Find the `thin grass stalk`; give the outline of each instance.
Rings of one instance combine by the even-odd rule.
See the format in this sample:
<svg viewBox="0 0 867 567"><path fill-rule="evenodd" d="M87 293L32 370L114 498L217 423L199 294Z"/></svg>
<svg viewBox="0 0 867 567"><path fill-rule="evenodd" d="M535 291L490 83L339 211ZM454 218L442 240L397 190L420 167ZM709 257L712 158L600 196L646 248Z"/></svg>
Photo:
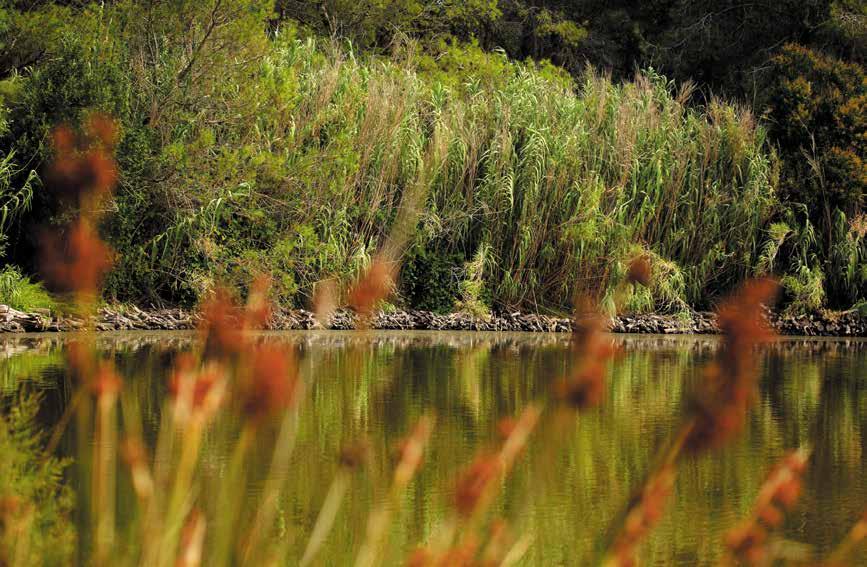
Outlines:
<svg viewBox="0 0 867 567"><path fill-rule="evenodd" d="M499 565L501 567L510 567L519 563L527 553L535 538L534 532L528 531L517 540L511 548L507 551Z"/></svg>
<svg viewBox="0 0 867 567"><path fill-rule="evenodd" d="M164 529L164 519L165 493L168 487L173 459L175 434L173 413L167 403L162 412L154 454L153 478L155 488L152 497L147 500L144 512L141 563L142 567L156 565L159 561Z"/></svg>
<svg viewBox="0 0 867 567"><path fill-rule="evenodd" d="M117 442L116 395L113 391L99 394L97 402L97 426L95 434L93 454L94 470L92 493L92 511L96 526L94 553L94 565L109 564L115 537L116 483L117 457Z"/></svg>
<svg viewBox="0 0 867 567"><path fill-rule="evenodd" d="M328 535L332 528L338 512L346 493L351 485L351 474L346 468L340 467L337 472L329 488L315 523L306 547L299 564L302 567L310 564L323 546Z"/></svg>
<svg viewBox="0 0 867 567"><path fill-rule="evenodd" d="M298 410L296 406L289 410L283 420L274 448L266 482L263 491L262 498L249 532L243 554L243 564L255 564L262 561L260 545L262 537L272 532L271 527L276 514L278 501L283 487L289 477L289 461L295 446L298 428Z"/></svg>
<svg viewBox="0 0 867 567"><path fill-rule="evenodd" d="M192 505L191 493L194 487L193 482L199 457L202 434L202 422L195 420L190 420L189 424L178 432L182 438L178 460L174 470L174 476L164 515L163 531L159 545L160 553L160 559L157 564L162 566L169 565L174 559L184 521Z"/></svg>
<svg viewBox="0 0 867 567"><path fill-rule="evenodd" d="M175 567L198 567L202 564L205 536L207 523L203 515L199 512L194 510L190 515L184 528L184 533L182 538L182 542L177 559L175 563Z"/></svg>
<svg viewBox="0 0 867 567"><path fill-rule="evenodd" d="M499 467L499 477L504 478L509 474L517 458L526 448L528 441L538 422L541 412L540 408L535 405L529 405L522 413L516 422L514 428L504 442L496 457ZM467 536L478 529L487 510L493 501L495 494L495 482L487 484L479 500L468 520L462 527Z"/></svg>
<svg viewBox="0 0 867 567"><path fill-rule="evenodd" d="M783 520L785 511L791 510L796 504L800 496L802 488L802 476L811 452L806 446L789 453L775 465L761 486L755 500L751 515L726 534L727 553L720 561L721 566L749 565L758 566L771 564L778 559L776 546L771 545L769 539L772 532L779 527Z"/></svg>
<svg viewBox="0 0 867 567"><path fill-rule="evenodd" d="M12 556L8 559L10 567L29 567L31 559L30 555L31 533L34 515L32 508L28 505L22 510L13 510L5 511L0 518L3 522L2 536L6 539L11 537L13 542ZM0 561L6 561L8 557L0 556Z"/></svg>
<svg viewBox="0 0 867 567"><path fill-rule="evenodd" d="M243 425L239 439L233 451L226 476L221 481L216 505L216 509L220 511L221 516L217 521L216 530L213 541L213 548L211 556L214 566L224 566L230 563L233 557L232 546L236 539L234 535L240 511L239 506L244 499L238 494L246 485L246 478L244 462L255 435L257 427L253 422L248 421Z"/></svg>
<svg viewBox="0 0 867 567"><path fill-rule="evenodd" d="M368 522L365 539L356 557L355 567L372 567L379 564L381 555L381 548L393 515L398 511L402 494L413 477L421 463L423 452L433 429L434 419L429 416L423 416L416 425L401 452L401 458L395 469L394 476L387 499L378 507L371 512Z"/></svg>
<svg viewBox="0 0 867 567"><path fill-rule="evenodd" d="M456 512L448 517L435 532L431 540L430 549L435 561L446 560L450 550L456 545L458 549L467 546L471 547L480 528L484 521L487 510L493 501L499 484L508 476L517 458L524 450L531 434L535 429L540 416L540 408L532 403L525 408L499 450L491 455L481 455L465 470L457 481L454 498Z"/></svg>
<svg viewBox="0 0 867 567"><path fill-rule="evenodd" d="M77 388L73 394L67 406L64 410L53 429L46 446L46 453L53 454L56 450L66 431L70 421L77 412L81 404L88 396L87 391L83 388Z"/></svg>
<svg viewBox="0 0 867 567"><path fill-rule="evenodd" d="M820 564L826 567L840 567L849 564L849 559L857 552L858 548L867 538L867 510L866 508L861 517L853 526L840 543L829 555L826 561Z"/></svg>
<svg viewBox="0 0 867 567"><path fill-rule="evenodd" d="M678 460L687 452L703 452L729 442L743 424L753 397L756 377L754 348L757 344L770 339L772 335L762 317L761 309L776 293L776 284L769 280L755 280L744 285L742 289L719 308L718 314L724 337L715 362L706 368L706 383L703 391L671 442L647 475L640 491L613 522L603 558L603 564L611 567L628 564L636 546L658 519L665 498L673 485Z"/></svg>

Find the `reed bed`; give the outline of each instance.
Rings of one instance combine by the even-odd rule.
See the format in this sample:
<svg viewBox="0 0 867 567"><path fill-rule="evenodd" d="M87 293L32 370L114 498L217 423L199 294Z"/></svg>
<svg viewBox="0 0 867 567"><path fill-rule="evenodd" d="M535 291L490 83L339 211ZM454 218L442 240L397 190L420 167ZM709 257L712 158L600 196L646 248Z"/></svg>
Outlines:
<svg viewBox="0 0 867 567"><path fill-rule="evenodd" d="M140 396L128 395L111 359L99 355L92 332L86 330L69 349L67 364L79 384L49 444L49 454L68 426L77 435L75 473L82 528L78 534L77 563L90 565L312 565L328 542L341 506L347 506L354 482L369 469L374 448L364 439L349 439L334 459L333 473L305 542L294 541L301 531L285 523L280 498L298 479L290 471L291 456L298 437L298 415L305 410L306 385L299 372L299 353L291 346L266 340L254 333L269 317L267 281L254 283L243 306L227 291L217 291L202 307L200 338L191 352L176 361L161 408L156 438L145 438ZM554 475L563 438L580 425L579 415L603 401L608 370L618 357L604 331L598 297L581 296L576 300L571 371L556 382L552 391L499 423L500 441L484 449L454 477L450 514L434 527L429 538L404 557L406 565L519 565L534 541L534 533L515 531L512 518L499 518L491 512L505 480L521 461L543 474ZM634 565L643 541L662 518L682 463L725 445L738 436L750 412L756 389L756 349L772 337L761 314L777 290L772 280L755 280L745 284L717 309L724 336L715 358L706 366L699 388L686 400L681 425L601 539L597 555L575 561L613 566ZM112 122L94 116L79 135L63 128L55 134L55 183L78 211L64 233L45 236L45 272L55 285L66 285L83 312L89 313L112 256L92 228L114 183ZM809 453L804 448L786 457L759 489L753 514L727 536L731 564L763 565L780 560L807 561L768 539L785 511L796 504ZM396 448L386 486L372 507L355 561L358 566L382 565L394 552L389 531L423 462L429 440L438 433L434 415L423 415ZM386 248L340 297L348 297L358 314L367 314L393 291L396 256ZM0 509L4 538L0 558L7 565L29 565L41 560L26 547L28 538L8 537L21 525L23 511L6 497ZM863 518L828 559L828 564L844 564L865 537ZM621 286L640 286L653 280L645 254L630 261ZM130 487L136 497L135 509L118 509L117 493L121 485ZM526 513L545 485L532 486L517 514ZM321 316L327 317L327 307L340 301L323 292ZM389 239L399 250L402 236L392 234ZM262 487L252 495L246 488L255 481ZM410 192L397 208L418 198Z"/></svg>
<svg viewBox="0 0 867 567"><path fill-rule="evenodd" d="M225 122L219 132L206 129L209 156L220 156L234 168L227 179L208 188L200 186L200 164L187 162L178 193L197 192L190 208L180 196L172 201L176 220L149 235L134 255L126 250L111 285L140 262L149 267L145 277L176 276L174 288L212 292L215 273L249 273L251 262L282 274L274 282L284 300L299 302L312 298L317 283L334 277L346 283L386 247L389 235L403 234L403 247L446 268L444 286L452 296L480 297L499 306L569 310L575 287L600 295L605 311L614 310L613 290L622 282L631 257L643 254L654 261L651 285L632 290L625 308L674 311L704 306L753 274L766 245L765 227L775 208L775 170L762 128L746 109L715 100L702 109L687 105L690 88L680 89L649 70L622 86L589 69L580 84L544 73L530 65L504 64L502 74L444 85L419 70L415 55L396 56L393 61L363 60L329 43L296 39L288 34L273 41L273 48L255 70L261 96L238 116L256 112L255 129L243 120ZM232 149L238 142L261 150L251 170ZM226 217L236 219L235 245L222 243ZM399 226L404 206L417 213L409 225ZM268 223L250 212L267 210ZM419 196L410 202L402 198L408 192Z"/></svg>

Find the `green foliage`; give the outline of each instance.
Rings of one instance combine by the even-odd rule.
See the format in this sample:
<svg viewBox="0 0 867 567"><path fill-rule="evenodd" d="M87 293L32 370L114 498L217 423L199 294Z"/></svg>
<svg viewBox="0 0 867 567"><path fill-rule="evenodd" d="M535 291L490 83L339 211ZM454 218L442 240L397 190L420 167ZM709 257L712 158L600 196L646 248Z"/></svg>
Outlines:
<svg viewBox="0 0 867 567"><path fill-rule="evenodd" d="M462 259L459 255L453 254L444 256L435 250L429 250L425 248L415 247L407 255L401 270L401 287L405 294L409 304L417 308L442 313L446 313L452 311L460 290L459 272Z"/></svg>
<svg viewBox="0 0 867 567"><path fill-rule="evenodd" d="M773 275L775 271L775 265L781 249L787 238L792 233L792 229L786 224L781 222L771 224L768 230L768 238L765 243L757 262L755 271L757 276Z"/></svg>
<svg viewBox="0 0 867 567"><path fill-rule="evenodd" d="M21 311L28 312L34 309L54 309L57 304L41 284L32 282L29 277L22 275L18 268L8 265L0 271L0 303Z"/></svg>
<svg viewBox="0 0 867 567"><path fill-rule="evenodd" d="M6 152L0 151L0 257L4 256L8 242L8 231L31 207L33 195L33 186L36 179L35 171L24 177L20 186L16 186L16 180L20 175L20 171L14 160L15 155L13 151ZM2 99L0 99L0 138L8 133L7 109Z"/></svg>
<svg viewBox="0 0 867 567"><path fill-rule="evenodd" d="M780 145L786 203L782 207L775 191L779 173L764 129L749 110L713 99L696 107L690 86L677 87L652 69L623 84L588 70L576 81L545 57L579 75L589 49L618 29L634 40L617 55L633 64L652 51L649 38L662 39L669 18L686 21L697 13L662 0L641 5L553 2L534 10L520 2L327 1L303 3L232 0L145 4L126 0L95 7L59 8L49 1L28 12L59 37L33 67L2 82L10 128L0 136L1 175L10 260L33 270L36 225L56 223L63 215L34 172L51 157L45 143L49 129L59 122L75 123L95 108L120 119L120 185L101 231L118 254L105 293L115 300L193 304L219 281L241 287L259 272L273 275L275 298L284 304L305 305L315 282L325 278L350 280L389 234L407 191L424 193L402 290L411 303L442 311L453 305L566 309L576 287L610 298L637 243L655 257L661 276L649 290L636 290L631 308L674 310L706 306L738 281L758 271L800 276L803 266L824 273L825 295L834 306L864 298L864 239L857 226L863 199L863 85L863 70L788 48L775 64L771 132ZM505 50L489 51L516 20L527 26ZM352 39L347 45L311 38L310 29ZM819 151L803 159L805 131L815 138ZM792 168L810 183L794 188ZM443 283L428 293L419 287L424 280ZM716 13L706 25L728 29ZM483 249L484 269L471 269ZM786 236L768 225L791 227Z"/></svg>
<svg viewBox="0 0 867 567"><path fill-rule="evenodd" d="M814 243L806 253L816 258L799 266L791 265L794 281L818 283L822 278L806 278L805 273L826 273L824 286L831 305L847 307L867 295L867 281L861 276L859 268L867 257L867 243L857 226L864 213L867 167L863 160L867 150L867 75L862 65L845 62L796 45L788 45L774 59L767 91L768 113L772 132L779 145L783 161L781 192L786 202L803 204L810 224L816 228ZM810 293L815 300L820 294ZM807 263L815 268L804 268Z"/></svg>
<svg viewBox="0 0 867 567"><path fill-rule="evenodd" d="M772 79L768 91L769 116L774 134L786 159L781 186L789 198L808 204L813 219L818 219L828 211L839 209L850 215L862 209L867 179L867 169L862 161L867 149L867 76L862 66L843 62L799 46L789 45L773 61Z"/></svg>
<svg viewBox="0 0 867 567"><path fill-rule="evenodd" d="M684 299L686 294L684 273L678 265L640 246L633 246L612 265L616 280L621 280L625 277L630 261L641 256L647 259L651 267L651 277L647 286L637 284L629 284L628 292L622 302L627 312L665 312L688 315L690 307ZM613 315L615 309L615 294L623 292L612 287L602 301Z"/></svg>
<svg viewBox="0 0 867 567"><path fill-rule="evenodd" d="M298 38L291 27L268 39L254 24L265 12L232 19L228 13L209 37L205 31L214 21L205 8L184 5L194 26L149 21L135 6L121 3L97 50L87 39L69 39L56 60L29 77L13 110L23 131L44 133L53 120L74 120L90 106L112 111L123 120L119 156L122 177L115 206L103 230L118 254L106 291L114 299L193 303L219 280L241 283L259 271L275 275L277 297L285 303L304 304L313 283L329 276L347 281L389 232L405 190L419 187L427 196L419 218L418 248L405 270L406 294L414 305L443 311L459 299L474 305L483 288L493 305L566 308L576 287L603 291L617 283L605 266L637 241L647 242L664 263L680 266L682 284L659 293L659 305L703 301L744 277L759 248L758 231L773 205L772 170L761 130L745 111L715 102L704 113L688 108L670 83L652 73L624 86L591 73L577 86L550 66L514 63L471 46L442 44L442 58L409 55L399 62L354 58L351 53ZM462 276L463 264L485 244L485 275ZM135 38L149 30L159 38L157 55ZM419 286L434 281L440 285L423 293ZM45 153L29 144L30 155Z"/></svg>
<svg viewBox="0 0 867 567"><path fill-rule="evenodd" d="M824 274L817 268L811 269L802 265L797 274L783 277L781 283L787 295L789 295L788 309L793 312L815 311L821 308L825 303Z"/></svg>
<svg viewBox="0 0 867 567"><path fill-rule="evenodd" d="M52 2L24 2L17 0L1 0L0 5L0 77L5 77L17 73L24 72L27 68L41 63L50 57L56 46L60 43L63 31L72 16L72 10L67 6L58 5Z"/></svg>
<svg viewBox="0 0 867 567"><path fill-rule="evenodd" d="M4 456L0 463L0 498L4 503L4 516L0 531L0 562L21 565L70 565L74 556L75 532L71 520L73 497L70 487L62 484L63 476L67 463L43 452L45 438L36 422L39 406L37 397L20 395L0 401L0 450Z"/></svg>
<svg viewBox="0 0 867 567"><path fill-rule="evenodd" d="M441 0L433 3L420 0L314 0L300 3L289 0L276 0L276 11L280 20L291 18L299 21L321 34L338 36L348 38L355 45L363 49L388 47L399 34L413 37L440 38L448 36L467 40L489 31L501 15L498 0Z"/></svg>
<svg viewBox="0 0 867 567"><path fill-rule="evenodd" d="M485 272L489 269L491 246L483 242L470 262L464 264L464 277L459 286L460 298L456 303L457 310L470 313L480 317L488 317L491 313L491 295L489 287L485 283Z"/></svg>

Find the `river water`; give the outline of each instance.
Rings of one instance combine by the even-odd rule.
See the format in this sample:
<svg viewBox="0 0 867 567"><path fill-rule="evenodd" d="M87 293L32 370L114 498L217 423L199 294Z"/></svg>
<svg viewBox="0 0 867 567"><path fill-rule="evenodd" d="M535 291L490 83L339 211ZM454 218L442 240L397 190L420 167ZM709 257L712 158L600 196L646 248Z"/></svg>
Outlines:
<svg viewBox="0 0 867 567"><path fill-rule="evenodd" d="M532 401L545 399L554 380L568 372L570 358L568 336L531 334L402 332L303 332L263 334L263 340L285 341L297 345L306 391L300 414L299 433L279 517L300 547L306 539L337 467L335 456L346 442L366 437L374 453L369 467L356 476L320 558L322 565L347 565L362 541L369 511L387 486L394 447L423 413L435 413L436 424L424 465L409 489L390 535L386 564L399 564L416 544L427 541L451 511L455 476L483 448L496 446L499 418L516 415ZM793 553L824 553L843 537L867 504L867 341L781 339L762 351L759 396L742 437L716 453L682 462L667 513L640 550L643 565L712 564L719 561L724 533L748 513L767 471L786 451L809 444L813 449L799 506L788 515L779 535ZM586 565L604 543L605 531L681 421L683 403L718 345L715 337L667 337L618 335L611 337L623 350L611 367L602 406L581 414L555 449L533 441L497 494L492 513L507 519L518 534L530 534L533 540L522 565ZM142 413L146 441L155 437L170 364L178 352L192 348L195 334L167 333L99 334L98 347L115 361L126 380L125 395L135 397ZM7 394L25 388L44 393L42 420L47 428L59 418L74 388L62 369L66 335L29 335L0 337L0 389ZM120 515L135 503L131 490L121 482ZM248 496L253 500L265 479L253 472ZM60 449L74 455L74 434L70 431ZM537 467L545 451L553 455L550 467ZM545 439L545 420L535 434Z"/></svg>

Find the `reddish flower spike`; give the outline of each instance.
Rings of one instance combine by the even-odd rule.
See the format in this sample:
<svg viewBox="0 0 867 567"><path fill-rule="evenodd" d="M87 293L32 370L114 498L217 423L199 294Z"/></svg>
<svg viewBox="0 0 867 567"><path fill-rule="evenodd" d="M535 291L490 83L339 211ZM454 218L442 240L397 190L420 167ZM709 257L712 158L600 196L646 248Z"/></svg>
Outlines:
<svg viewBox="0 0 867 567"><path fill-rule="evenodd" d="M97 370L90 383L90 389L98 398L109 397L114 397L120 392L122 383L120 379L115 372L112 364L108 362L101 362L98 367Z"/></svg>
<svg viewBox="0 0 867 567"><path fill-rule="evenodd" d="M260 345L251 352L250 373L242 393L242 409L247 416L255 420L260 420L280 412L292 406L296 398L298 383L297 367L293 351L273 345Z"/></svg>
<svg viewBox="0 0 867 567"><path fill-rule="evenodd" d="M55 235L42 235L42 271L48 284L58 291L72 291L92 295L96 293L103 278L111 265L109 250L86 220L80 220L72 227L65 245Z"/></svg>
<svg viewBox="0 0 867 567"><path fill-rule="evenodd" d="M369 317L378 302L384 299L391 293L394 283L394 270L390 263L381 258L377 258L373 262L365 275L349 292L349 304L361 317Z"/></svg>
<svg viewBox="0 0 867 567"><path fill-rule="evenodd" d="M206 356L234 355L240 353L244 345L240 309L228 291L222 287L215 291L212 297L205 302L201 308L202 317L200 327L201 332L205 335L205 350Z"/></svg>
<svg viewBox="0 0 867 567"><path fill-rule="evenodd" d="M460 477L456 485L454 499L457 511L463 516L467 517L473 514L491 483L500 475L502 467L496 455L483 455L478 457Z"/></svg>
<svg viewBox="0 0 867 567"><path fill-rule="evenodd" d="M628 283L637 283L645 287L650 286L652 271L650 260L646 254L633 259L629 265L626 278Z"/></svg>

